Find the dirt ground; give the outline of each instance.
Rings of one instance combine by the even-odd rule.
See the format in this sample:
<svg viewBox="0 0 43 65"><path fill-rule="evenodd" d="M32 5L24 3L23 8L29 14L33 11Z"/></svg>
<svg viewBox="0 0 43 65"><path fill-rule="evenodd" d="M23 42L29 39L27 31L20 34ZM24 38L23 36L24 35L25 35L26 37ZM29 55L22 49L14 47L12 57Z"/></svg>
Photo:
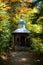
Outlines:
<svg viewBox="0 0 43 65"><path fill-rule="evenodd" d="M34 55L34 52L30 51L31 50L26 51L22 50L24 51L11 51L8 53L3 53L5 54L1 56L0 59L0 65L43 65L43 55L41 58L41 55L36 55L38 54Z"/></svg>

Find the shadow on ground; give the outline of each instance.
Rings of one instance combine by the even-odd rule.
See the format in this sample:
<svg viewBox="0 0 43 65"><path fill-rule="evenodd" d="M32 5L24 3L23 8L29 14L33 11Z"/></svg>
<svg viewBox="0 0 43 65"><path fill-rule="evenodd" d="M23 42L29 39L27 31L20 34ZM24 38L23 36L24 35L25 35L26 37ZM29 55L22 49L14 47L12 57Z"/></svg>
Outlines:
<svg viewBox="0 0 43 65"><path fill-rule="evenodd" d="M26 51L28 52L23 51L19 52L20 51L12 52L13 51L10 52L5 54L4 52L4 56L3 54L0 58L0 65L43 65L43 57L42 59L43 55L38 54L40 55L36 54L35 54L31 51Z"/></svg>

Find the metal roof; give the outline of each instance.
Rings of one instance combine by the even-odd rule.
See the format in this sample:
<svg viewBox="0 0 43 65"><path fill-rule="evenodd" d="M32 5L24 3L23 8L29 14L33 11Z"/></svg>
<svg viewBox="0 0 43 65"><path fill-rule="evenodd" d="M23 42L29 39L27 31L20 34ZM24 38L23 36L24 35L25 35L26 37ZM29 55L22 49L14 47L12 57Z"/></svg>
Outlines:
<svg viewBox="0 0 43 65"><path fill-rule="evenodd" d="M13 31L13 33L30 33L30 31L25 28L25 21L21 19L19 21L19 28Z"/></svg>

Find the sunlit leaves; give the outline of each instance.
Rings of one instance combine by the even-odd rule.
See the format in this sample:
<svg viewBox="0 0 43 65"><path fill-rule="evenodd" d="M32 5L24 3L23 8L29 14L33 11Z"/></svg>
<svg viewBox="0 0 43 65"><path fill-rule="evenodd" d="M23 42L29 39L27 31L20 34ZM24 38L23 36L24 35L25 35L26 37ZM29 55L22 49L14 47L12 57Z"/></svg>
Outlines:
<svg viewBox="0 0 43 65"><path fill-rule="evenodd" d="M43 16L42 16L40 17L39 18L38 20L37 18L37 23L43 25Z"/></svg>
<svg viewBox="0 0 43 65"><path fill-rule="evenodd" d="M23 2L23 0L17 0L17 2Z"/></svg>
<svg viewBox="0 0 43 65"><path fill-rule="evenodd" d="M41 12L35 7L34 7L32 11L32 12L37 13Z"/></svg>
<svg viewBox="0 0 43 65"><path fill-rule="evenodd" d="M31 45L34 50L38 51L43 53L43 45L41 41L42 41L40 38L36 37L37 38L32 38L32 45Z"/></svg>
<svg viewBox="0 0 43 65"><path fill-rule="evenodd" d="M42 31L42 26L40 25L35 24L34 26L33 24L33 29L31 30L37 33L41 33Z"/></svg>
<svg viewBox="0 0 43 65"><path fill-rule="evenodd" d="M11 0L11 2L23 2L23 0Z"/></svg>
<svg viewBox="0 0 43 65"><path fill-rule="evenodd" d="M8 10L12 10L13 9L9 6L5 8Z"/></svg>
<svg viewBox="0 0 43 65"><path fill-rule="evenodd" d="M0 13L5 13L6 11L6 4L4 3L0 3Z"/></svg>
<svg viewBox="0 0 43 65"><path fill-rule="evenodd" d="M3 0L0 0L0 2L3 2Z"/></svg>
<svg viewBox="0 0 43 65"><path fill-rule="evenodd" d="M6 4L2 2L0 2L0 8L5 8L6 6Z"/></svg>
<svg viewBox="0 0 43 65"><path fill-rule="evenodd" d="M42 25L34 24L34 25L30 23L27 23L27 29L29 29L33 32L37 33L41 33L42 31Z"/></svg>
<svg viewBox="0 0 43 65"><path fill-rule="evenodd" d="M32 2L32 0L10 0L10 2ZM9 0L7 0L0 0L0 2L5 2Z"/></svg>
<svg viewBox="0 0 43 65"><path fill-rule="evenodd" d="M30 0L11 0L11 2L33 2Z"/></svg>
<svg viewBox="0 0 43 65"><path fill-rule="evenodd" d="M32 26L31 23L27 23L26 26L26 27L28 30L32 30Z"/></svg>
<svg viewBox="0 0 43 65"><path fill-rule="evenodd" d="M26 2L32 2L32 0L26 0Z"/></svg>
<svg viewBox="0 0 43 65"><path fill-rule="evenodd" d="M16 2L18 0L11 0L11 2Z"/></svg>

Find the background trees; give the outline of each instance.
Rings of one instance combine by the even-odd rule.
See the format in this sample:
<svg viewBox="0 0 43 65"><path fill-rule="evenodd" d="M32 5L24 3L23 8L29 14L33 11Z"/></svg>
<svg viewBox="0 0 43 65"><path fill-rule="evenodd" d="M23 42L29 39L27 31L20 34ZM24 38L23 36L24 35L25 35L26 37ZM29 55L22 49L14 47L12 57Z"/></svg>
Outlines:
<svg viewBox="0 0 43 65"><path fill-rule="evenodd" d="M9 48L9 42L11 39L11 23L10 16L8 15L6 6L8 6L4 3L1 3L0 8L1 9L0 12L0 51L5 51L3 50L7 51Z"/></svg>
<svg viewBox="0 0 43 65"><path fill-rule="evenodd" d="M8 47L9 48L9 43L8 43L11 40L11 32L18 27L18 21L22 17L22 19L24 19L26 23L26 28L32 32L32 35L31 35L31 42L32 44L31 44L31 47L32 49L38 50L43 52L43 1L42 0L36 0L34 1L32 0L32 1L31 0L27 0L26 1L25 0L23 1L23 0L0 0L0 3L1 5L0 5L0 40L1 42L0 42L0 47L1 49L6 47L6 48ZM7 46L7 47L6 46Z"/></svg>

